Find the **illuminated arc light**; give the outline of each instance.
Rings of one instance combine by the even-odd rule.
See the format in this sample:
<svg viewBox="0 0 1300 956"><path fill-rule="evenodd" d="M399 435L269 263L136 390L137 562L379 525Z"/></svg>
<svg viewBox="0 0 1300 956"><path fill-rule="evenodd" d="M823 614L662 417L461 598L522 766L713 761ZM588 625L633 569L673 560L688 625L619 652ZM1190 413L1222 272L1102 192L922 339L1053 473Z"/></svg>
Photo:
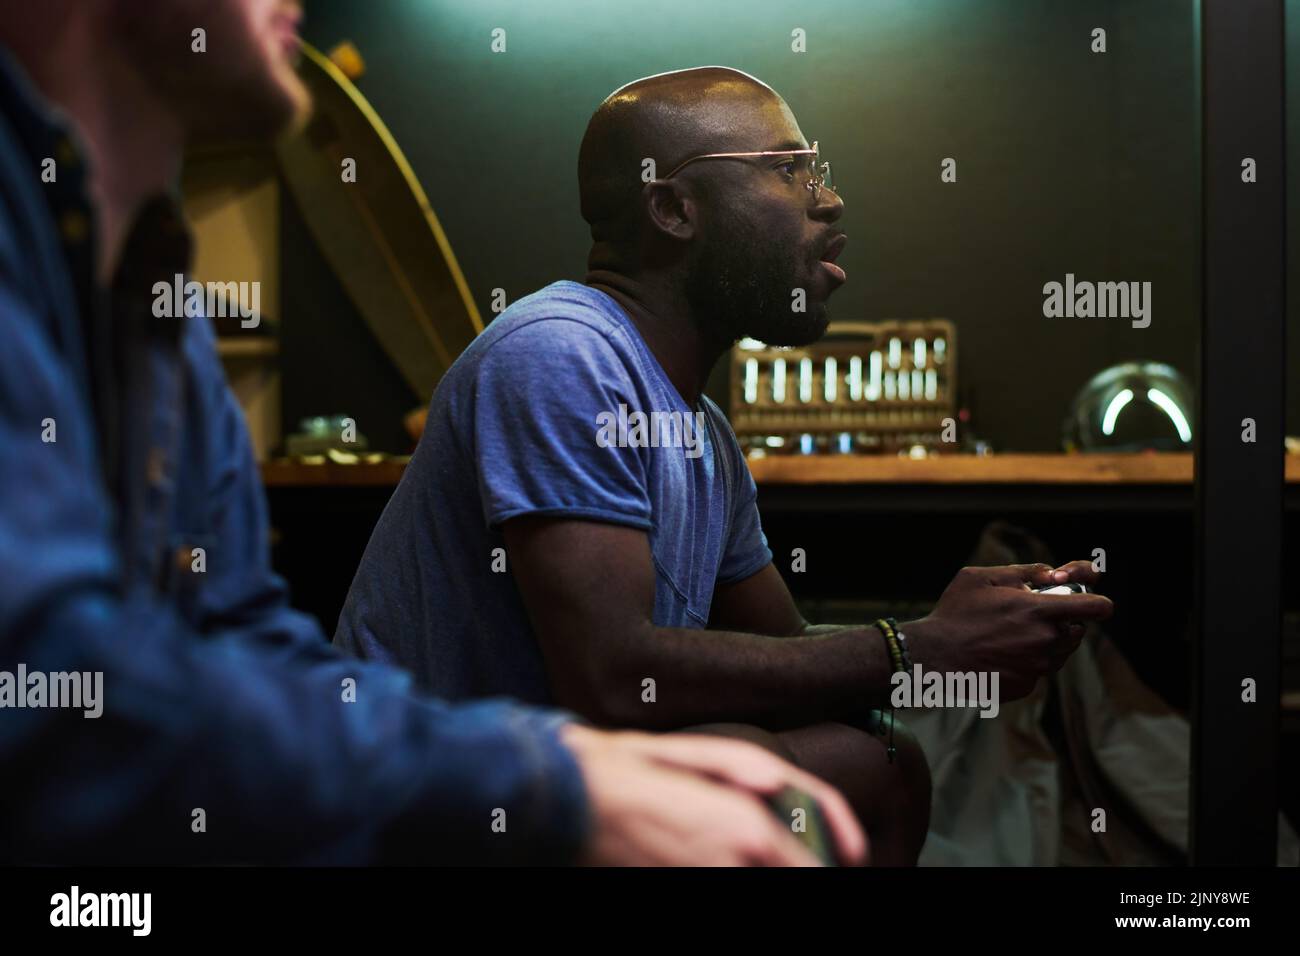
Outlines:
<svg viewBox="0 0 1300 956"><path fill-rule="evenodd" d="M881 395L882 371L883 358L879 350L870 352L869 365L869 380L866 391L866 397L868 401L877 401Z"/></svg>
<svg viewBox="0 0 1300 956"><path fill-rule="evenodd" d="M889 346L889 363L890 367L896 369L900 367L902 351L900 338L895 337L890 339Z"/></svg>
<svg viewBox="0 0 1300 956"><path fill-rule="evenodd" d="M934 357L937 364L944 363L946 356L946 340L942 337L938 337L934 343Z"/></svg>
<svg viewBox="0 0 1300 956"><path fill-rule="evenodd" d="M833 403L836 401L838 384L837 365L836 359L832 357L828 357L825 361L824 366L824 390L825 400L829 403Z"/></svg>
<svg viewBox="0 0 1300 956"><path fill-rule="evenodd" d="M749 337L745 337L740 340L738 347L743 350L761 350L766 348L765 344L755 339Z"/></svg>
<svg viewBox="0 0 1300 956"><path fill-rule="evenodd" d="M884 397L888 400L892 400L896 397L894 372L888 372L884 374Z"/></svg>
<svg viewBox="0 0 1300 956"><path fill-rule="evenodd" d="M838 435L840 452L846 454L852 452L852 437L850 432L843 432Z"/></svg>
<svg viewBox="0 0 1300 956"><path fill-rule="evenodd" d="M785 398L786 372L786 363L784 358L776 358L773 363L772 393L772 397L775 402L780 403L784 402Z"/></svg>
<svg viewBox="0 0 1300 956"><path fill-rule="evenodd" d="M754 358L748 358L745 363L744 384L744 402L752 404L757 403L758 385L758 361Z"/></svg>
<svg viewBox="0 0 1300 956"><path fill-rule="evenodd" d="M848 377L849 391L849 396L852 401L859 401L862 397L862 361L860 356L853 355L849 361L849 373Z"/></svg>
<svg viewBox="0 0 1300 956"><path fill-rule="evenodd" d="M925 371L925 398L932 401L937 398L937 374L935 369L930 368Z"/></svg>
<svg viewBox="0 0 1300 956"><path fill-rule="evenodd" d="M806 403L811 402L813 390L812 373L812 363L811 359L806 357L800 360L799 369L799 398L801 402Z"/></svg>
<svg viewBox="0 0 1300 956"><path fill-rule="evenodd" d="M914 340L914 365L919 368L924 368L926 364L926 340L922 338L918 338Z"/></svg>
<svg viewBox="0 0 1300 956"><path fill-rule="evenodd" d="M922 394L923 386L923 374L920 369L913 369L911 374L912 378L911 389L911 394L913 399L919 399Z"/></svg>
<svg viewBox="0 0 1300 956"><path fill-rule="evenodd" d="M812 455L814 451L814 436L809 433L805 433L800 436L800 450L803 455Z"/></svg>
<svg viewBox="0 0 1300 956"><path fill-rule="evenodd" d="M897 374L897 392L899 400L908 400L910 397L910 378L907 372L900 370Z"/></svg>
<svg viewBox="0 0 1300 956"><path fill-rule="evenodd" d="M1156 388L1149 388L1147 394L1148 400L1163 410L1173 422L1183 443L1189 443L1192 437L1189 423L1179 406L1168 395Z"/></svg>
<svg viewBox="0 0 1300 956"><path fill-rule="evenodd" d="M1125 388L1113 397L1103 416L1102 431L1105 436L1111 436L1114 431L1115 423L1119 413L1133 398L1133 393L1130 389Z"/></svg>

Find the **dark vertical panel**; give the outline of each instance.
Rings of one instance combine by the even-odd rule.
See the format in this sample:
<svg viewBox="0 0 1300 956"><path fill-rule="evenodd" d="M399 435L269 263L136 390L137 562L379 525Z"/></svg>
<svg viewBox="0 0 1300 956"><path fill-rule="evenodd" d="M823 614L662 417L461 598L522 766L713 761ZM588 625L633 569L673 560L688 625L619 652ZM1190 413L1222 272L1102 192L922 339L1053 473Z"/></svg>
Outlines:
<svg viewBox="0 0 1300 956"><path fill-rule="evenodd" d="M1203 275L1205 302L1200 378L1196 480L1198 535L1198 634L1194 689L1191 851L1194 864L1272 864L1276 859L1279 708L1281 559L1285 372L1285 198L1283 0L1204 0L1202 27L1203 71ZM1242 182L1242 160L1248 156L1257 162L1257 182ZM1257 701L1242 702L1242 681L1256 680ZM1255 420L1256 442L1243 442L1243 419Z"/></svg>

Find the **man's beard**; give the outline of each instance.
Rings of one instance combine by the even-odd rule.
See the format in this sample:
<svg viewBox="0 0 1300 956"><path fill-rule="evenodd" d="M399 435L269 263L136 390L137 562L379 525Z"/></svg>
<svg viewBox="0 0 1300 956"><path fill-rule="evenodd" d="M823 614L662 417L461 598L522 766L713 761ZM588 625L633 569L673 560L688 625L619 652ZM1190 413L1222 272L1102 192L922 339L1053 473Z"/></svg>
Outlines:
<svg viewBox="0 0 1300 956"><path fill-rule="evenodd" d="M749 220L730 210L715 211L709 231L710 235L693 258L686 282L686 295L700 323L710 335L732 342L746 336L773 346L799 346L808 344L823 336L827 323L825 302L811 299L806 281L799 278L800 251L766 238ZM795 289L803 287L803 295L796 297ZM795 311L796 305L801 305L805 311Z"/></svg>
<svg viewBox="0 0 1300 956"><path fill-rule="evenodd" d="M116 31L151 86L161 94L186 126L187 146L237 145L268 142L281 133L299 130L311 112L311 97L291 62L264 48L263 42L224 0L212 0L169 6L170 0L124 6L125 13L113 21ZM197 9L207 13L207 42L212 53L196 53L191 49L190 24ZM175 40L177 34L185 38L182 44Z"/></svg>

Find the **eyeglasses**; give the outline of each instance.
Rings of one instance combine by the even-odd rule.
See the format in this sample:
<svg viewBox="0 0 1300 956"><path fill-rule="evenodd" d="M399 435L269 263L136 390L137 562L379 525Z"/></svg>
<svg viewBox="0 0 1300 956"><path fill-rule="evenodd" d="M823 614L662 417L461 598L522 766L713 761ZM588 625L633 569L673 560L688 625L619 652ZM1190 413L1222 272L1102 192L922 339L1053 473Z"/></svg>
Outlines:
<svg viewBox="0 0 1300 956"><path fill-rule="evenodd" d="M822 186L839 195L838 191L833 184L830 162L820 160L818 143L814 142L810 148L806 149L747 152L728 152L705 154L688 159L677 166L664 179L671 178L686 166L699 160L729 158L743 158L773 156L808 157L807 162L796 162L796 176L803 181L803 185L812 193L814 204L818 200Z"/></svg>

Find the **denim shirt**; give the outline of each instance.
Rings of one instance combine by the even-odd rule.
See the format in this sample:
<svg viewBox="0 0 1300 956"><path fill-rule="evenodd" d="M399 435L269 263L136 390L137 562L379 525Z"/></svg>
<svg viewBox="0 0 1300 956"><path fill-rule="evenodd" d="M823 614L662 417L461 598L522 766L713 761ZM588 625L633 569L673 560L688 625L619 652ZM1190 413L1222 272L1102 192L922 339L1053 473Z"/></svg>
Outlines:
<svg viewBox="0 0 1300 956"><path fill-rule="evenodd" d="M95 210L88 194L84 154L64 122L0 47L0 658L0 674L101 673L102 713L0 701L0 862L566 862L578 851L589 826L585 791L576 761L557 736L568 715L494 700L454 707L414 692L401 670L349 659L332 648L314 620L289 608L284 584L269 568L265 501L241 412L227 386L207 319L154 317L152 286L187 270L190 240L173 198L160 197L145 205L131 230L110 289L95 278Z"/></svg>

